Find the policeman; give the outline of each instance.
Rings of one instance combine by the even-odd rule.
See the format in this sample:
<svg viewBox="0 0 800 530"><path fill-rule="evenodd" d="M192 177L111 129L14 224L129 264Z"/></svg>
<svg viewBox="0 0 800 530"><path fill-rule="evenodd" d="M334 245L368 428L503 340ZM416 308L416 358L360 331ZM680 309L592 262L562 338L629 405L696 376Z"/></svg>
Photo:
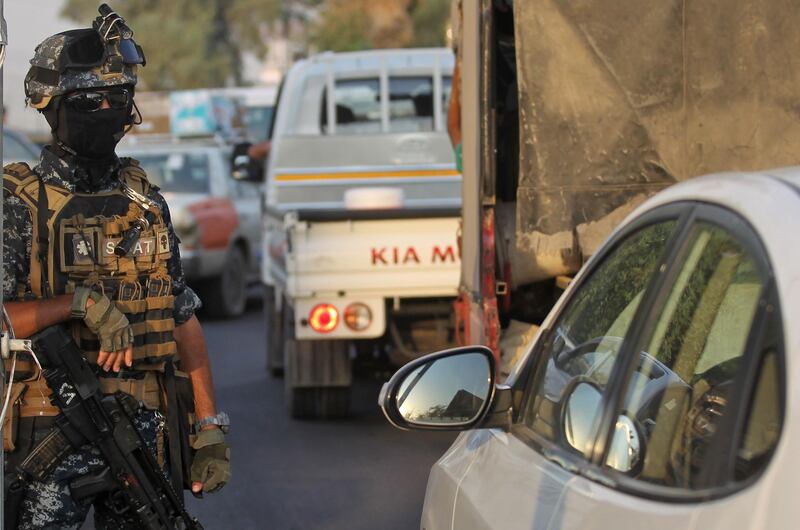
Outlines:
<svg viewBox="0 0 800 530"><path fill-rule="evenodd" d="M25 338L49 326L66 322L87 359L97 367L103 393L127 392L146 405L135 420L138 429L179 492L185 487L196 493L218 491L230 478L229 450L225 440L228 417L215 409L209 360L203 332L194 314L201 301L186 284L167 205L135 160L116 157L115 146L134 122L134 93L138 67L146 62L123 19L106 8L88 29L71 30L51 36L37 46L24 86L29 105L43 114L52 129L52 144L43 148L38 166L11 164L4 169L4 298L15 336ZM2 429L8 481L18 478L20 466L28 454L55 455L45 480L25 479L23 499L18 512L18 528L79 528L93 503L97 528L138 527L133 515L121 512L102 491L89 498L74 499L75 479L101 473L106 466L96 447L53 447L54 418L59 412L48 400L50 393L35 363L21 360L16 364L12 401ZM118 249L125 239L131 244Z"/></svg>

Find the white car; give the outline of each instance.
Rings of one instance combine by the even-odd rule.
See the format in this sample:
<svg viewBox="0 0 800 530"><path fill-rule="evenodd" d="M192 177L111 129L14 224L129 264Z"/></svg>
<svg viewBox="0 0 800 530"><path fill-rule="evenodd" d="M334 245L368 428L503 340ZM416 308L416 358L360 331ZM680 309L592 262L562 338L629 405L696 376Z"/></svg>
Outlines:
<svg viewBox="0 0 800 530"><path fill-rule="evenodd" d="M424 530L623 528L671 529L790 528L800 520L797 492L800 486L800 332L790 324L800 322L800 167L765 172L714 175L682 183L657 194L635 211L583 268L543 324L524 357L503 384L495 384L496 362L491 350L475 345L432 354L404 366L384 387L379 400L389 421L399 428L465 430L430 472L421 525Z"/></svg>

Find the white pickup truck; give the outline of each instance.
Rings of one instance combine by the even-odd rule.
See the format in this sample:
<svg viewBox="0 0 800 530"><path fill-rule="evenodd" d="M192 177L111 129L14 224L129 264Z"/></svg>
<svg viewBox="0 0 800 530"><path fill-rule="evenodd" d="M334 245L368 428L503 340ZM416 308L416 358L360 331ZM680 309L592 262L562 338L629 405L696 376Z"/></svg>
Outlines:
<svg viewBox="0 0 800 530"><path fill-rule="evenodd" d="M347 414L354 362L380 363L382 357L396 365L454 342L451 303L457 294L460 271L459 236L461 181L444 126L453 62L449 49L424 49L322 54L294 64L281 89L271 135L272 146L266 172L263 263L268 369L276 375L284 373L289 412L296 417L333 417Z"/></svg>

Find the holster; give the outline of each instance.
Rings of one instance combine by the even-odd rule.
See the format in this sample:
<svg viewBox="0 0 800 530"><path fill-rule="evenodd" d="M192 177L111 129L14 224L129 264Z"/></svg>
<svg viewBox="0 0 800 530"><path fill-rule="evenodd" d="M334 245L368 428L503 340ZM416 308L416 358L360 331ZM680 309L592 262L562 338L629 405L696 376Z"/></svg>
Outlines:
<svg viewBox="0 0 800 530"><path fill-rule="evenodd" d="M187 374L176 370L173 363L167 362L163 375L163 385L166 397L166 402L169 460L169 469L174 488L178 493L185 489L191 489L191 466L194 454L190 441L190 436L194 436L193 428L195 405L191 380Z"/></svg>

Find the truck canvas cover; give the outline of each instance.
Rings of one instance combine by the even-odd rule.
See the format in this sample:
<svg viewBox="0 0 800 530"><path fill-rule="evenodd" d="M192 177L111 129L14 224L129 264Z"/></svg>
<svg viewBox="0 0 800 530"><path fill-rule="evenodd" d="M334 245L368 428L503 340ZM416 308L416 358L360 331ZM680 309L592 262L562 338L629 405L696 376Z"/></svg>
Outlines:
<svg viewBox="0 0 800 530"><path fill-rule="evenodd" d="M517 74L520 117L520 166L516 210L516 247L511 249L512 274L517 285L575 271L625 216L649 195L670 184L707 173L759 169L797 164L800 157L800 48L800 11L792 0L527 0L514 2Z"/></svg>

